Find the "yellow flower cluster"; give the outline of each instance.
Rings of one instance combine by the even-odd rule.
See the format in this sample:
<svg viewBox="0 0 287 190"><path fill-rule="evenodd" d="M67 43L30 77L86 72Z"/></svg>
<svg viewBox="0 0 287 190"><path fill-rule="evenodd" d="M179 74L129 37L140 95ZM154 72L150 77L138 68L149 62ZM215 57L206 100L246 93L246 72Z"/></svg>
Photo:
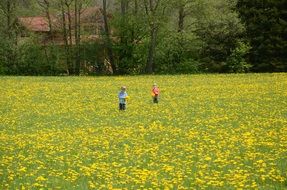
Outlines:
<svg viewBox="0 0 287 190"><path fill-rule="evenodd" d="M272 74L206 75L152 76L102 77L0 77L0 189L287 189L287 73ZM128 93L133 98L129 100L126 112L118 112L118 88L123 85L127 85ZM162 91L159 104L153 104L149 93L155 80Z"/></svg>

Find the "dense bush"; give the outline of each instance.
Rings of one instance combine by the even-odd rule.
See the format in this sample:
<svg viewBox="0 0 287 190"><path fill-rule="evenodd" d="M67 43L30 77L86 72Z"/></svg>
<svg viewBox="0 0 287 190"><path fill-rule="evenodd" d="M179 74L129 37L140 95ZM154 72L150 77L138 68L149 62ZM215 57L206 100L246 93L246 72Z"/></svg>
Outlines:
<svg viewBox="0 0 287 190"><path fill-rule="evenodd" d="M236 44L236 48L232 51L231 55L227 58L227 67L229 72L240 73L249 71L252 65L247 62L246 59L247 55L249 52L251 47L250 46L248 43L245 43L241 41L238 41Z"/></svg>
<svg viewBox="0 0 287 190"><path fill-rule="evenodd" d="M18 56L19 54L18 65L18 70L19 74L30 75L56 75L65 72L65 67L61 64L60 57L61 53L61 49L56 47L47 45L45 46L38 43L36 39L32 38L20 45L19 44Z"/></svg>

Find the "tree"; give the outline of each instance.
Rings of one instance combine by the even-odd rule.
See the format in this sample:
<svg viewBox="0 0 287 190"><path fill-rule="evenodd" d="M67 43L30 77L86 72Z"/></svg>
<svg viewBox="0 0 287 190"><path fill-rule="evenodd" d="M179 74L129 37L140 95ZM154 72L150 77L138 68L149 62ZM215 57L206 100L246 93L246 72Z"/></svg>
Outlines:
<svg viewBox="0 0 287 190"><path fill-rule="evenodd" d="M112 68L112 72L115 73L117 72L117 69L114 60L114 58L112 46L112 41L110 35L110 30L108 20L107 8L107 4L106 0L103 0L103 8L102 12L104 21L104 28L105 32L104 32L106 47L108 52L109 62Z"/></svg>
<svg viewBox="0 0 287 190"><path fill-rule="evenodd" d="M142 11L143 3L136 0L118 0L115 4L116 11L113 12L113 18L111 24L114 30L113 36L120 40L115 40L114 45L114 51L118 69L118 74L130 74L141 73L146 65L144 61L146 58L146 52L145 47L148 36L148 32L147 28L145 12Z"/></svg>
<svg viewBox="0 0 287 190"><path fill-rule="evenodd" d="M263 1L255 0L250 1L246 0L239 0L237 4L237 9L240 13L240 17L246 26L246 36L249 41L251 46L250 55L250 60L254 66L253 67L253 71L262 71L266 72L275 71L287 71L287 37L286 33L287 23L287 15L286 11L287 7L287 3L286 0L272 0L261 2Z"/></svg>
<svg viewBox="0 0 287 190"><path fill-rule="evenodd" d="M203 63L202 69L206 70L210 72L225 72L224 66L225 66L227 58L230 56L232 51L235 47L236 41L243 37L244 27L241 22L236 11L234 11L237 2L230 0L220 0L214 1L202 0L200 4L199 4L196 24L196 28L195 32L202 40L204 44L201 54L201 60Z"/></svg>
<svg viewBox="0 0 287 190"><path fill-rule="evenodd" d="M50 52L48 52L49 46L55 47L54 41L53 30L54 29L53 26L51 15L51 0L37 0L37 2L43 10L45 13L46 17L48 21L49 31L49 36L47 36L51 39L52 43L53 44L44 44L45 58L47 62L51 64L51 70L54 71L55 71L55 65L54 61L50 59L50 55L49 57Z"/></svg>
<svg viewBox="0 0 287 190"><path fill-rule="evenodd" d="M80 75L81 65L81 46L80 48L81 42L81 12L83 3L82 0L74 0L74 26L75 44L75 73L76 75Z"/></svg>
<svg viewBox="0 0 287 190"><path fill-rule="evenodd" d="M172 4L178 12L177 23L178 27L177 31L179 32L183 32L184 28L185 30L185 25L184 27L186 17L192 15L193 7L194 5L192 4L196 1L194 0L176 0L178 1L174 1Z"/></svg>
<svg viewBox="0 0 287 190"><path fill-rule="evenodd" d="M246 60L246 56L249 52L250 48L249 44L242 41L237 41L236 46L235 50L234 48L231 54L227 59L227 67L229 72L239 73L248 72L252 65L249 64Z"/></svg>
<svg viewBox="0 0 287 190"><path fill-rule="evenodd" d="M49 29L50 29L49 32L50 38L53 38L53 33L52 35L53 28L51 16L50 10L51 4L49 0L39 0L37 1L40 6L41 6L45 13L48 21Z"/></svg>
<svg viewBox="0 0 287 190"><path fill-rule="evenodd" d="M114 26L116 27L115 31L120 40L117 47L119 48L119 67L122 72L137 72L141 70L146 73L153 73L155 70L155 61L158 38L157 37L159 31L164 22L165 17L166 13L167 2L163 0L146 0L142 1L134 0L119 0L118 2L120 13L116 16L120 19L115 19ZM146 62L144 66L142 63L145 58ZM148 52L146 54L142 54L143 50Z"/></svg>
<svg viewBox="0 0 287 190"><path fill-rule="evenodd" d="M2 25L1 37L4 42L5 46L3 46L2 53L1 58L2 56L2 60L6 60L4 61L6 62L0 65L6 65L3 67L7 67L8 73L12 74L16 74L17 72L17 28L16 24L17 18L16 14L17 4L16 0L4 0L0 2L0 12L4 21L5 24Z"/></svg>
<svg viewBox="0 0 287 190"><path fill-rule="evenodd" d="M72 74L74 69L73 70L73 66L71 58L71 45L72 47L71 40L69 44L69 29L71 29L71 27L67 28L67 21L65 7L65 0L60 0L60 4L59 4L61 9L62 25L62 30L64 43L65 53L66 63L68 68L67 72L69 73L67 74ZM71 38L71 35L70 36Z"/></svg>
<svg viewBox="0 0 287 190"><path fill-rule="evenodd" d="M185 72L183 73L197 72L198 64L196 60L199 57L193 52L199 50L198 42L199 43L198 37L194 33L193 29L190 23L194 16L193 12L196 12L195 6L196 0L177 0L173 1L171 5L174 10L178 12L178 14L176 17L176 25L174 29L170 30L171 32L167 38L164 40L168 42L163 46L169 47L167 52L165 56L169 58L165 62L169 63L169 67L170 67L168 72ZM169 12L174 12L173 10Z"/></svg>
<svg viewBox="0 0 287 190"><path fill-rule="evenodd" d="M159 12L159 8L161 5L161 0L148 0L150 1L144 0L145 11L148 18L149 33L149 38L148 53L146 67L146 72L151 74L152 73L154 72L155 64L154 60L156 48L157 36L159 28L159 18L158 20Z"/></svg>

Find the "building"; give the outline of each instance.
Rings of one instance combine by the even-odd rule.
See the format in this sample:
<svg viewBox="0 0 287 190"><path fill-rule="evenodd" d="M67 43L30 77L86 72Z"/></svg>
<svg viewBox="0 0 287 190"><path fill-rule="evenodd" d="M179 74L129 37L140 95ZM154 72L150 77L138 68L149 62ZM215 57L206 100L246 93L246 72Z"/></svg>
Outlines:
<svg viewBox="0 0 287 190"><path fill-rule="evenodd" d="M49 22L47 18L42 16L28 17L18 17L18 23L20 30L20 38L22 41L29 37L34 36L38 39L41 44L45 44L52 43L60 45L64 44L63 22L63 18L61 12L56 15L51 15L51 29L49 26ZM104 24L101 9L98 7L90 7L82 10L80 15L81 41L100 41L103 33ZM71 33L72 39L68 41L71 41L74 45L75 43L74 31L75 25L75 13L71 12L70 16L71 24L70 22L71 29ZM67 12L66 14L65 12L66 28L68 30L69 26L68 20L69 21Z"/></svg>

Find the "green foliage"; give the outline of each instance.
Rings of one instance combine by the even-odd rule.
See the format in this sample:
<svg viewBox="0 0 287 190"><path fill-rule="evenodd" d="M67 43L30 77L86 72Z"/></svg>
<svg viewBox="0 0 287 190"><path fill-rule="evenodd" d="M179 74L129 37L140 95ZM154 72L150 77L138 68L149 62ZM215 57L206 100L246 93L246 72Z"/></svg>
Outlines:
<svg viewBox="0 0 287 190"><path fill-rule="evenodd" d="M224 71L223 67L226 60L229 56L231 54L230 50L234 49L237 39L241 38L244 31L244 27L241 23L236 12L233 11L235 4L233 1L221 0L216 1L212 1L202 0L198 7L198 13L196 16L197 19L196 24L196 34L201 38L204 43L203 47L203 51L201 53L202 62L204 62L204 68L205 68L212 72L222 72Z"/></svg>
<svg viewBox="0 0 287 190"><path fill-rule="evenodd" d="M43 9L39 6L38 2L42 1L44 0L24 0L20 1L18 0L18 13L19 15L32 16L37 16L42 14L42 10L40 9ZM48 0L48 2L51 2L51 0Z"/></svg>
<svg viewBox="0 0 287 190"><path fill-rule="evenodd" d="M227 62L228 71L231 72L239 73L248 72L251 67L251 64L248 64L246 60L246 56L249 52L250 48L251 48L249 44L242 41L238 41L236 44L236 48L232 51L231 55L228 57Z"/></svg>
<svg viewBox="0 0 287 190"><path fill-rule="evenodd" d="M8 45L4 40L5 39L1 39L0 37L0 74L7 74L8 67L7 62L8 64L7 57L7 53L9 50L10 49Z"/></svg>
<svg viewBox="0 0 287 190"><path fill-rule="evenodd" d="M146 23L147 17L143 11L136 10L136 8L131 5L124 13L118 11L114 12L115 17L112 21L112 27L115 28L114 36L116 36L119 40L114 42L114 49L116 54L116 58L118 70L118 74L138 74L142 72L144 67L146 54L147 50L146 51L146 46L148 42L146 39L148 33L147 26L147 21Z"/></svg>
<svg viewBox="0 0 287 190"><path fill-rule="evenodd" d="M17 46L10 40L2 36L1 38L0 36L0 74L17 74L18 72L18 68L17 66L18 62L18 57Z"/></svg>
<svg viewBox="0 0 287 190"><path fill-rule="evenodd" d="M158 45L156 61L157 61L156 71L162 73L195 73L199 71L199 67L198 56L197 52L201 50L201 42L193 33L177 32L172 31L168 32L164 31L160 36L161 40Z"/></svg>
<svg viewBox="0 0 287 190"><path fill-rule="evenodd" d="M94 42L92 43L93 42L89 43L82 43L81 46L81 59L84 64L83 64L81 69L83 74L88 74L92 75L96 74L98 75L105 74L107 69L104 63L105 55L103 49L104 49L102 44Z"/></svg>
<svg viewBox="0 0 287 190"><path fill-rule="evenodd" d="M175 71L176 73L187 74L193 73L197 73L201 72L199 66L200 66L200 62L197 60L190 58L189 59L185 59L181 61L181 62L177 64Z"/></svg>
<svg viewBox="0 0 287 190"><path fill-rule="evenodd" d="M287 25L286 0L270 0L263 3L259 0L239 0L237 6L239 12L242 19L246 26L246 36L252 47L250 54L250 61L254 64L253 71L287 71L287 37L286 32Z"/></svg>
<svg viewBox="0 0 287 190"><path fill-rule="evenodd" d="M58 65L59 61L59 54L60 50L55 47L44 46L37 43L38 40L36 38L32 38L30 39L19 46L19 56L18 67L19 73L26 75L53 75L61 73L63 68L62 68Z"/></svg>
<svg viewBox="0 0 287 190"><path fill-rule="evenodd" d="M113 15L108 21L112 34L112 44L116 74L139 74L145 72L148 66L154 73L185 73L208 72L230 72L265 71L287 71L287 33L286 0L269 0L263 3L259 0L250 1L246 0L161 0L144 1L116 0L109 3L109 14ZM105 44L98 42L81 42L79 57L74 47L69 47L69 53L65 54L64 49L57 45L41 45L40 40L31 35L26 42L22 43L22 38L16 24L17 16L42 16L46 14L44 8L40 5L38 0L5 1L0 1L0 74L39 75L54 75L61 74L74 67L76 62L80 56L81 74L109 74L109 66ZM57 0L49 0L51 15L55 16L60 13ZM83 9L90 6L95 5L96 1L90 0L83 0ZM6 15L8 2L13 3L9 17ZM10 17L10 27L6 26ZM81 35L90 35L83 31Z"/></svg>
<svg viewBox="0 0 287 190"><path fill-rule="evenodd" d="M158 36L159 32L166 23L168 23L167 11L170 10L170 6L166 0L160 1L156 0L148 1L139 1L135 2L122 0L124 1L118 1L118 6L122 8L114 14L117 16L112 25L116 28L116 35L119 39L118 43L116 44L118 56L118 67L121 74L136 73L154 72L155 67L159 65L155 62L158 42L162 40Z"/></svg>

